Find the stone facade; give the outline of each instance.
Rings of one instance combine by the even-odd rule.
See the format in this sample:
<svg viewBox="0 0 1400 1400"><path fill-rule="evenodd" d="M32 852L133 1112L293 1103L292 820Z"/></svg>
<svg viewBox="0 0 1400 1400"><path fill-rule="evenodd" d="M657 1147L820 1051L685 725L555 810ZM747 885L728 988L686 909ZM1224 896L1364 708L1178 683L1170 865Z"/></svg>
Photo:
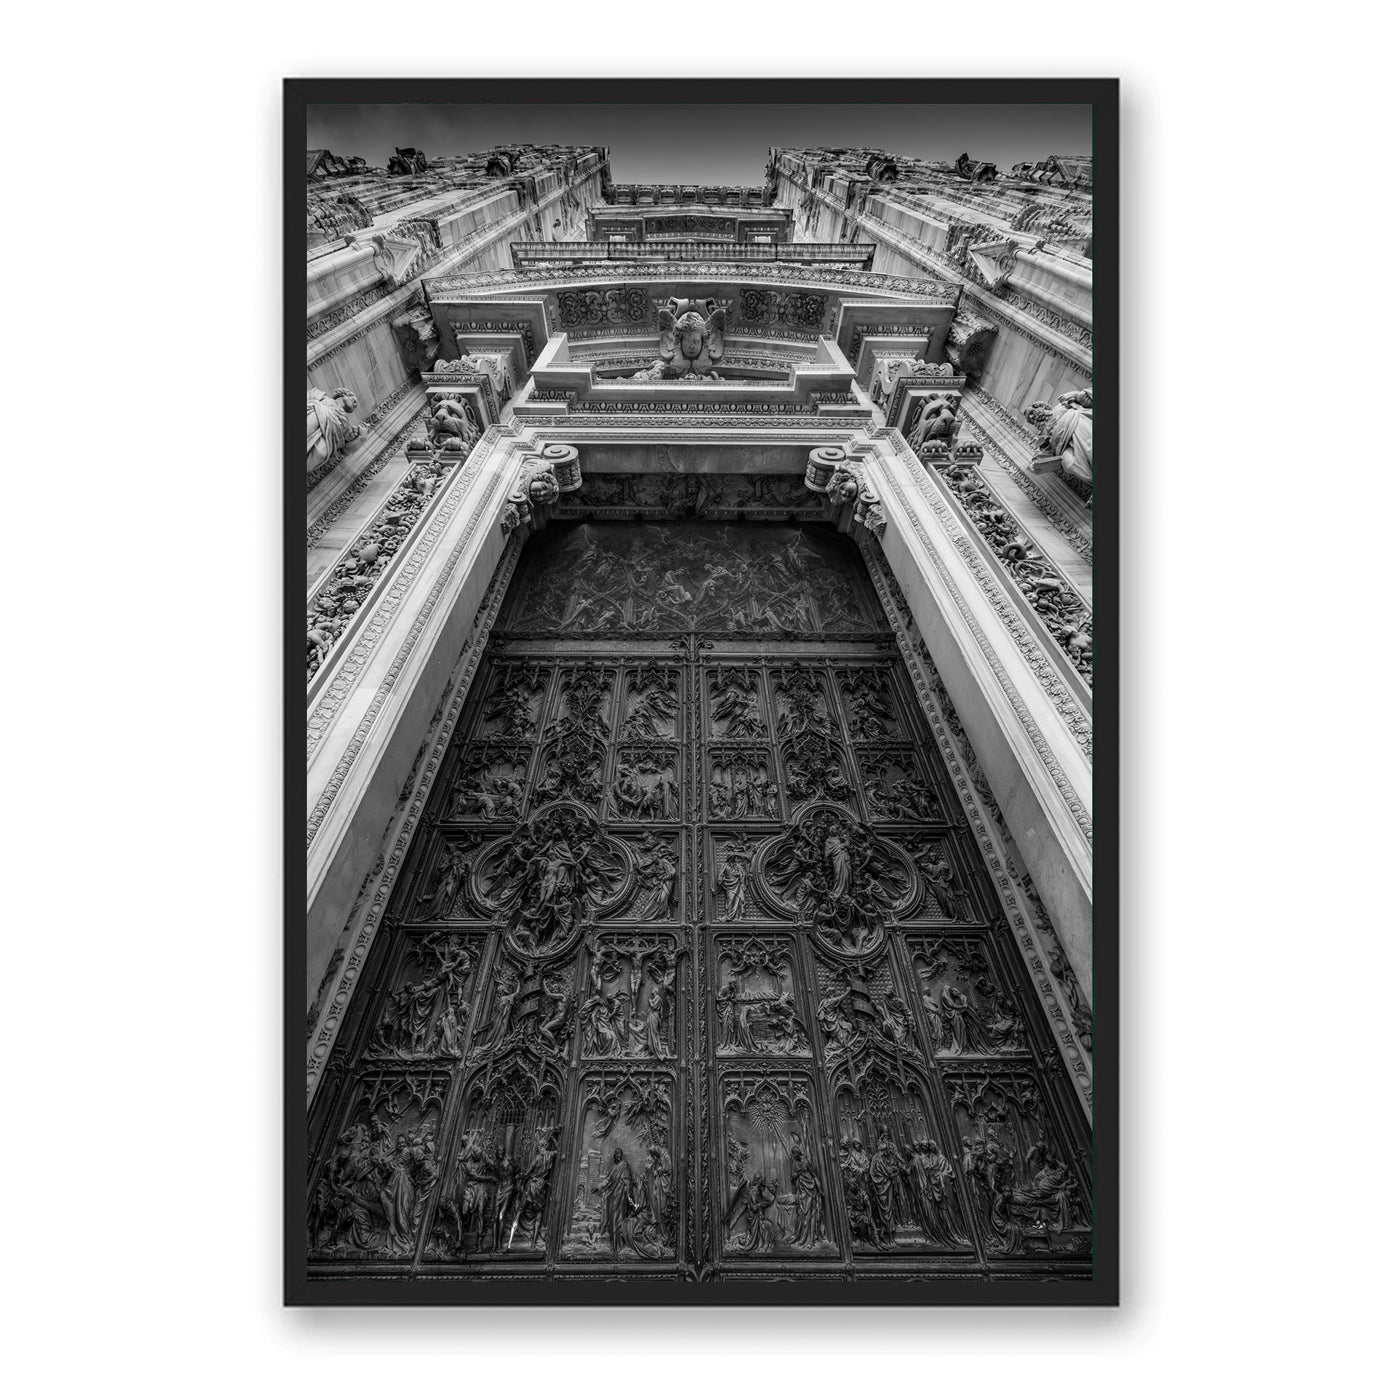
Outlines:
<svg viewBox="0 0 1400 1400"><path fill-rule="evenodd" d="M557 146L501 149L446 161L401 149L388 170L308 151L307 1052L311 1267L319 1274L735 1277L1089 1276L1092 1071L1092 163L1056 156L1002 173L967 158L945 168L871 150L773 149L762 186L614 186L605 149Z"/></svg>

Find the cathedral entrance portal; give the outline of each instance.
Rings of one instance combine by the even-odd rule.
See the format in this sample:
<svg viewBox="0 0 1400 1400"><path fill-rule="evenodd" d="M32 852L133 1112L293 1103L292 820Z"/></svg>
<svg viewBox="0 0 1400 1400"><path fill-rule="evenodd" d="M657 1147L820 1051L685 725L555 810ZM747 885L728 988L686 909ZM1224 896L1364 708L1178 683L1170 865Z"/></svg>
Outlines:
<svg viewBox="0 0 1400 1400"><path fill-rule="evenodd" d="M341 1036L339 1052L313 1103L308 1246L313 1274L663 1275L675 1278L1090 1273L1087 1130L859 552L830 526L682 521L554 523L528 541Z"/></svg>

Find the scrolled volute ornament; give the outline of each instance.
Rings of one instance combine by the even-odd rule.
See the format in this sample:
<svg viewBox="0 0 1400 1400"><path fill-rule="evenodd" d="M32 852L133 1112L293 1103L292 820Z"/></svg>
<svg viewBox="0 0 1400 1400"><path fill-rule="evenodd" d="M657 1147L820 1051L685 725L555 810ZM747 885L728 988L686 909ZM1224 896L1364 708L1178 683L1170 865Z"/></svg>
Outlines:
<svg viewBox="0 0 1400 1400"><path fill-rule="evenodd" d="M560 492L565 494L578 490L582 483L581 469L578 448L566 444L556 443L541 448L539 455L549 465L552 470Z"/></svg>
<svg viewBox="0 0 1400 1400"><path fill-rule="evenodd" d="M518 528L527 527L532 523L533 515L530 500L523 488L517 488L516 492L509 497L503 510L500 523L503 534L508 536Z"/></svg>
<svg viewBox="0 0 1400 1400"><path fill-rule="evenodd" d="M871 512L880 510L879 497L866 479L861 479L858 496L855 503L854 518L857 523L871 529ZM879 518L883 520L882 513Z"/></svg>
<svg viewBox="0 0 1400 1400"><path fill-rule="evenodd" d="M846 462L847 455L843 448L835 446L821 446L810 451L805 477L805 485L814 492L825 493L836 469Z"/></svg>

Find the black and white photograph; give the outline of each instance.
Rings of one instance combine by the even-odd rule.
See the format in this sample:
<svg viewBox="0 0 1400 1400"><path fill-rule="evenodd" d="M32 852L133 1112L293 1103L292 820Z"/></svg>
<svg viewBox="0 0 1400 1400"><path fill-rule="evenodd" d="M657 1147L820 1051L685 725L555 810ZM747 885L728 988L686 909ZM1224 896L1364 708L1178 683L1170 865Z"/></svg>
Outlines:
<svg viewBox="0 0 1400 1400"><path fill-rule="evenodd" d="M1095 581L1112 606L1115 515L1116 84L1066 81L922 87L869 104L750 103L696 83L674 104L596 88L533 103L474 101L470 88L371 102L332 82L288 84L289 238L289 321L305 356L305 457L287 460L288 517L304 502L305 553L292 606L305 621L305 918L287 931L300 1120L289 1102L288 1301L508 1303L631 1303L1114 1302L1117 1279L1113 1121L1095 1113L1095 1086L1113 1074L1114 899L1095 905L1095 774L1114 773L1112 733L1094 754L1093 698L1114 683L1113 641L1095 646Z"/></svg>
<svg viewBox="0 0 1400 1400"><path fill-rule="evenodd" d="M1382 12L1112 5L961 7L407 7L137 2L18 11L9 77L6 621L7 1389L24 1399L411 1400L426 1392L606 1400L1354 1397L1386 1392L1393 1269L1383 1189L1395 1134L1389 990L1400 976L1386 884L1396 825L1390 599L1395 297L1386 249L1392 91Z"/></svg>

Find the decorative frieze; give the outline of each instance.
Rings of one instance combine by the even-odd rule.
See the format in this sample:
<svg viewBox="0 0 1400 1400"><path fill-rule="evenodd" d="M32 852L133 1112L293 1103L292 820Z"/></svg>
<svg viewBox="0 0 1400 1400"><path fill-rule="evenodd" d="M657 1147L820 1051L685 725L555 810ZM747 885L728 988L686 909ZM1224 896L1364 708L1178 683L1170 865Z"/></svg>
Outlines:
<svg viewBox="0 0 1400 1400"><path fill-rule="evenodd" d="M975 468L982 454L979 447L949 449L940 445L923 449L921 459L942 478L957 499L976 529L994 550L999 561L1086 683L1092 685L1092 619L1089 609L1070 584L1020 528L1017 521L983 481Z"/></svg>

